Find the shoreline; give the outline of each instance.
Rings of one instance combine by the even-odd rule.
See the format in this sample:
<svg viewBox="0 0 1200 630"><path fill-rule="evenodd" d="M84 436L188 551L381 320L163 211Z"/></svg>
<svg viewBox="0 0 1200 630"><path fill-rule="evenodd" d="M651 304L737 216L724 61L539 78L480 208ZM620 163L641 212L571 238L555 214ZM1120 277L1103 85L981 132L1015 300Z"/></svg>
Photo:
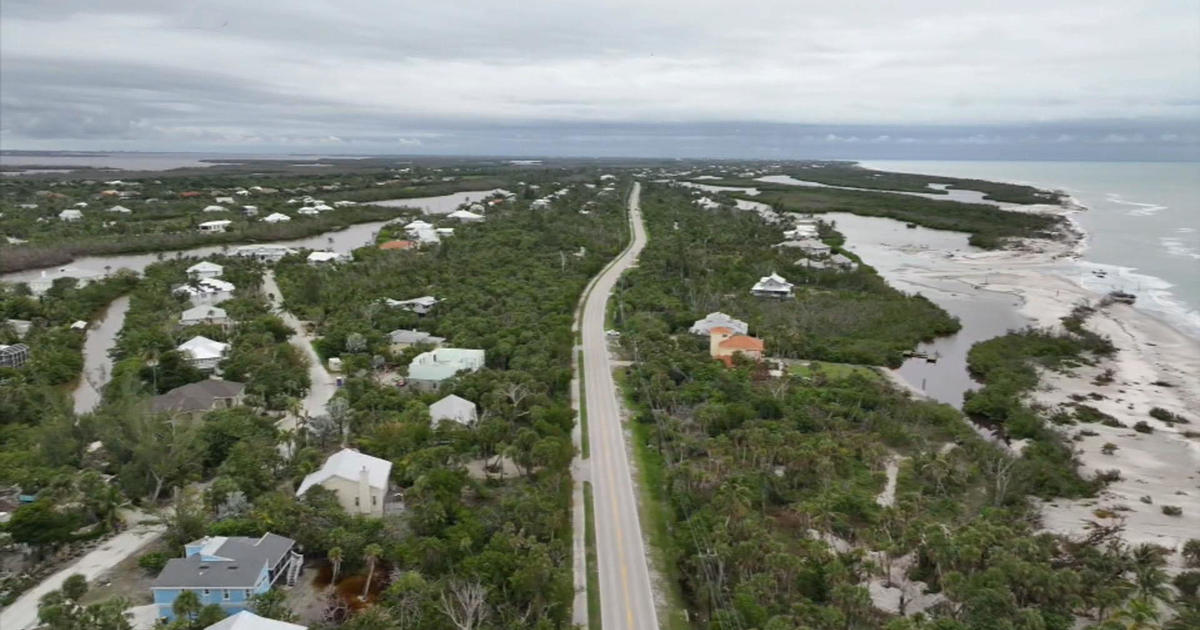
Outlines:
<svg viewBox="0 0 1200 630"><path fill-rule="evenodd" d="M1116 470L1122 476L1091 499L1050 501L1042 503L1042 526L1051 533L1079 536L1089 521L1124 525L1123 539L1130 543L1157 543L1178 552L1183 542L1200 532L1200 417L1195 410L1200 409L1200 341L1154 313L1117 302L1098 309L1083 325L1088 329L1111 338L1118 349L1113 357L1061 373L1044 371L1030 401L1047 409L1045 415L1083 403L1115 418L1124 427L1112 427L1097 423L1056 426L1074 448L1082 475L1090 476L1099 471ZM1061 318L1080 302L1095 304L1105 296L1069 279L1061 263L1079 264L1087 245L1087 234L1071 216L1087 209L1071 197L1063 206L1027 208L1031 211L1055 212L1065 217L1070 237L1063 241L1027 241L1019 248L987 252L953 253L943 262L944 268L908 277L912 284L925 280L961 281L976 290L1008 293L1019 299L1018 311L1038 327L1062 331ZM1148 415L1156 407L1184 417L1191 423L1168 425ZM1150 434L1133 431L1133 424L1144 421L1154 429ZM1170 517L1162 512L1164 506L1180 506L1183 515ZM1111 383L1098 385L1097 377L1111 369ZM1101 450L1107 443L1117 446L1114 453L1106 456Z"/></svg>

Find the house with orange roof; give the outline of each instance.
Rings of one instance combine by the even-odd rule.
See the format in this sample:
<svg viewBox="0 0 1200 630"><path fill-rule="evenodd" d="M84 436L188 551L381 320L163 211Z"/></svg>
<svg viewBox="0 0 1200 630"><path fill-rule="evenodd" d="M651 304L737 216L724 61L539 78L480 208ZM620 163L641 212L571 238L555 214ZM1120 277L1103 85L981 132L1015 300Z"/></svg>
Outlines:
<svg viewBox="0 0 1200 630"><path fill-rule="evenodd" d="M710 328L710 354L713 358L721 361L728 366L732 366L734 356L739 355L757 361L762 359L765 349L765 343L760 339L747 335L735 333L732 329L722 326Z"/></svg>
<svg viewBox="0 0 1200 630"><path fill-rule="evenodd" d="M385 242L379 245L379 250L405 250L414 249L418 245L414 242L409 240L393 240L391 241Z"/></svg>

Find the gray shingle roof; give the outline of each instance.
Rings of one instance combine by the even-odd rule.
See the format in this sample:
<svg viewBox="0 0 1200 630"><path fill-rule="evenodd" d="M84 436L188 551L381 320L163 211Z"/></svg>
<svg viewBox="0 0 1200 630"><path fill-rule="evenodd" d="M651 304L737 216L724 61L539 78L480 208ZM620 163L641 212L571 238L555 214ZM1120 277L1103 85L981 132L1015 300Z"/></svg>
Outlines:
<svg viewBox="0 0 1200 630"><path fill-rule="evenodd" d="M292 548L295 544L292 539L269 533L260 538L240 537L228 537L212 554L229 560L204 560L200 552L187 557L170 559L153 583L151 588L178 588L182 587L219 588L249 588L254 586L263 567L274 568Z"/></svg>
<svg viewBox="0 0 1200 630"><path fill-rule="evenodd" d="M155 412L184 412L205 411L212 408L214 399L221 398L229 398L241 395L245 388L243 383L222 380L208 379L173 389L164 394L154 397L151 401L151 409Z"/></svg>

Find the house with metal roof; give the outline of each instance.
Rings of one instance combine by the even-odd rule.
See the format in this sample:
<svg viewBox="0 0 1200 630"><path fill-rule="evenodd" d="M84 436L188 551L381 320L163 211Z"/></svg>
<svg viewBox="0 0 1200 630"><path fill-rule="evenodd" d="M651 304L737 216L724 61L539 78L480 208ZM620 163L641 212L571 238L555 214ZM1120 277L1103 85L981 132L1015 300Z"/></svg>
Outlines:
<svg viewBox="0 0 1200 630"><path fill-rule="evenodd" d="M209 261L203 261L191 266L186 271L189 277L195 280L199 280L207 278L219 278L223 273L223 266Z"/></svg>
<svg viewBox="0 0 1200 630"><path fill-rule="evenodd" d="M444 381L453 377L462 371L474 372L482 368L485 362L485 351L481 349L437 348L437 349L419 354L410 362L408 370L408 379L410 384L419 389L435 389Z"/></svg>
<svg viewBox="0 0 1200 630"><path fill-rule="evenodd" d="M296 496L301 496L314 486L321 486L333 492L347 513L382 516L387 495L391 470L393 465L391 461L364 454L354 449L344 448L328 458L320 469L306 476L296 492Z"/></svg>
<svg viewBox="0 0 1200 630"><path fill-rule="evenodd" d="M772 273L771 275L763 277L752 287L751 294L760 297L788 298L792 297L793 284L789 282L781 276L776 273Z"/></svg>
<svg viewBox="0 0 1200 630"><path fill-rule="evenodd" d="M441 345L446 339L438 337L426 332L413 329L398 329L388 333L393 351L400 351L416 345L428 345L436 347Z"/></svg>
<svg viewBox="0 0 1200 630"><path fill-rule="evenodd" d="M303 557L295 551L295 540L269 533L259 537L205 537L185 545L185 557L170 559L150 587L159 618L174 619L173 602L183 591L190 591L196 594L202 606L216 605L229 614L240 612L248 607L252 596L266 592L281 580L288 585L295 584L303 564Z"/></svg>
<svg viewBox="0 0 1200 630"><path fill-rule="evenodd" d="M213 221L203 222L198 225L198 230L205 232L225 232L228 227L233 223L229 220L215 220Z"/></svg>
<svg viewBox="0 0 1200 630"><path fill-rule="evenodd" d="M190 339L177 347L177 351L181 353L193 367L203 371L210 371L215 370L220 361L224 359L230 348L230 344L216 341L199 335Z"/></svg>
<svg viewBox="0 0 1200 630"><path fill-rule="evenodd" d="M186 310L181 314L179 322L181 326L188 326L204 324L216 325L226 329L232 326L233 321L227 314L224 308L208 304L200 304Z"/></svg>
<svg viewBox="0 0 1200 630"><path fill-rule="evenodd" d="M244 610L208 626L203 630L307 630L306 626L267 618L259 616L248 610Z"/></svg>
<svg viewBox="0 0 1200 630"><path fill-rule="evenodd" d="M178 387L151 399L150 406L152 411L158 413L193 415L203 414L209 411L234 407L242 404L245 388L243 383L218 379L208 379Z"/></svg>
<svg viewBox="0 0 1200 630"><path fill-rule="evenodd" d="M473 426L477 420L477 407L475 403L455 395L451 394L432 404L429 408L431 419L435 426L440 423L446 421L454 422L467 427Z"/></svg>
<svg viewBox="0 0 1200 630"><path fill-rule="evenodd" d="M28 360L30 352L27 345L19 343L20 344L6 345L0 344L0 367L16 368L22 366Z"/></svg>
<svg viewBox="0 0 1200 630"><path fill-rule="evenodd" d="M396 300L388 298L383 299L386 305L395 308L400 308L422 315L426 314L432 310L440 301L436 297L429 295L407 300Z"/></svg>
<svg viewBox="0 0 1200 630"><path fill-rule="evenodd" d="M728 315L721 312L712 312L702 319L696 321L689 330L690 333L698 335L707 336L714 327L723 327L728 328L739 334L746 334L748 331L748 326L746 322L735 319Z"/></svg>

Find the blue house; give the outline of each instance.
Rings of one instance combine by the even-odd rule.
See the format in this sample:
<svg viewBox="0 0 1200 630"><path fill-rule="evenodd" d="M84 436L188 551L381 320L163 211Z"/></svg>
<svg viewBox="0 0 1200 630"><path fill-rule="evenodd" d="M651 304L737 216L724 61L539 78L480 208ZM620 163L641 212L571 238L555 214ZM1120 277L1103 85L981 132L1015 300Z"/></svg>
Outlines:
<svg viewBox="0 0 1200 630"><path fill-rule="evenodd" d="M172 605L180 593L186 590L196 592L202 606L217 604L229 615L245 610L251 597L267 591L282 578L288 585L296 583L302 565L302 556L294 551L295 540L268 533L259 538L245 537L207 537L185 545L185 557L170 559L151 587L154 601L160 617L174 620Z"/></svg>

